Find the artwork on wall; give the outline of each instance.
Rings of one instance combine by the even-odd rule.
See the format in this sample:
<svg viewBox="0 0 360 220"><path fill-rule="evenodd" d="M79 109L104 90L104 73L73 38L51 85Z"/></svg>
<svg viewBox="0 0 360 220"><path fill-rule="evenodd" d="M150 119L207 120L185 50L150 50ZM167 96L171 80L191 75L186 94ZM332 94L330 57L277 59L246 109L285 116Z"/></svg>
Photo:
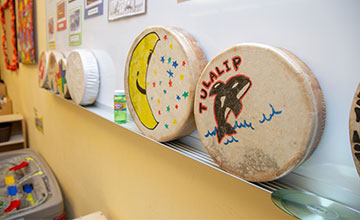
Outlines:
<svg viewBox="0 0 360 220"><path fill-rule="evenodd" d="M95 17L103 14L103 0L85 0L85 19Z"/></svg>
<svg viewBox="0 0 360 220"><path fill-rule="evenodd" d="M2 28L3 30L2 43L3 53L4 51L5 64L6 68L10 70L16 70L18 67L17 51L16 44L16 38L15 17L15 11L14 4L12 0L8 0L3 4L2 4L0 8L1 18L1 23L3 27L5 27L5 9L9 9L11 14L11 31L12 29L11 38L11 47L8 43L6 36L6 32L5 28ZM12 55L11 58L8 58L9 51ZM11 59L11 61L9 64L9 59Z"/></svg>
<svg viewBox="0 0 360 220"><path fill-rule="evenodd" d="M145 13L146 9L146 0L109 0L108 11L108 20L113 20L124 17L141 14Z"/></svg>
<svg viewBox="0 0 360 220"><path fill-rule="evenodd" d="M81 14L81 6L69 10L69 45L72 46L76 45L80 45L82 40L82 35L81 30L82 26L81 21L82 23Z"/></svg>
<svg viewBox="0 0 360 220"><path fill-rule="evenodd" d="M66 4L65 0L60 0L57 4L56 9L57 7L57 31L61 31L66 30L67 26L66 17Z"/></svg>
<svg viewBox="0 0 360 220"><path fill-rule="evenodd" d="M34 37L33 18L33 0L16 0L17 8L17 38L18 52L19 62L26 64L36 64L35 47Z"/></svg>
<svg viewBox="0 0 360 220"><path fill-rule="evenodd" d="M49 15L47 24L48 28L48 45L50 49L54 49L56 46L55 27L55 16L51 15L53 16L50 16Z"/></svg>

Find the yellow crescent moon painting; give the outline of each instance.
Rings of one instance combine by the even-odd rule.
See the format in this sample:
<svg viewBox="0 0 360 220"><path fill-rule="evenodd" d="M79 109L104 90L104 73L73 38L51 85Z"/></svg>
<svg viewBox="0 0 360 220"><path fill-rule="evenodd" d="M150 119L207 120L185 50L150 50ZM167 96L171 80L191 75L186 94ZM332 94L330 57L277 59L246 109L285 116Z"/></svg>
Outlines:
<svg viewBox="0 0 360 220"><path fill-rule="evenodd" d="M151 27L144 30L135 40L130 49L126 63L125 75L124 82L128 108L133 119L138 128L147 136L159 141L170 141L190 134L195 128L195 124L193 114L193 104L195 87L195 83L207 62L203 53L196 40L182 30L177 28L163 27Z"/></svg>
<svg viewBox="0 0 360 220"><path fill-rule="evenodd" d="M136 46L131 56L129 67L129 76L128 80L129 82L129 86L130 98L136 113L139 118L141 122L146 128L150 129L154 129L158 124L151 110L147 99L146 92L146 80L147 68L155 47L159 39L158 35L155 33L150 33L143 37L140 41Z"/></svg>

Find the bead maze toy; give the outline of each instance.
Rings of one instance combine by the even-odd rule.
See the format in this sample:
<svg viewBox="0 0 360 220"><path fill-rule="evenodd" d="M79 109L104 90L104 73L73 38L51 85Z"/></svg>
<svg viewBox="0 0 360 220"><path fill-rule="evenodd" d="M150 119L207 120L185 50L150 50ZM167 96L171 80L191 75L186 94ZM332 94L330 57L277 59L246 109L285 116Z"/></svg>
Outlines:
<svg viewBox="0 0 360 220"><path fill-rule="evenodd" d="M16 219L20 218L25 219L65 219L63 208L63 202L61 192L54 176L49 168L39 156L29 149L21 150L4 153L0 155L0 220L7 219Z"/></svg>

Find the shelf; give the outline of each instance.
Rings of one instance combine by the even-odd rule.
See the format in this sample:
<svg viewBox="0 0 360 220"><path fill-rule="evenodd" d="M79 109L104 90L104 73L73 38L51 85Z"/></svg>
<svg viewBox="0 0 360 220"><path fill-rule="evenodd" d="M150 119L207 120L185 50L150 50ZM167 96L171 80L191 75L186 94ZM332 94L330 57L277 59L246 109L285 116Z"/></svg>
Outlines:
<svg viewBox="0 0 360 220"><path fill-rule="evenodd" d="M9 114L7 115L1 115L0 118L0 123L9 122L20 121L24 119L22 115L20 114Z"/></svg>
<svg viewBox="0 0 360 220"><path fill-rule="evenodd" d="M6 115L1 115L0 118L0 123L11 123L11 128L9 141L0 143L0 152L18 149L22 148L26 148L26 141L25 122L23 116L20 114L10 114Z"/></svg>
<svg viewBox="0 0 360 220"><path fill-rule="evenodd" d="M17 135L12 135L9 140L10 141L4 142L0 142L0 147L8 145L11 145L23 143L25 142L24 136L21 134L15 134Z"/></svg>
<svg viewBox="0 0 360 220"><path fill-rule="evenodd" d="M335 169L336 165L326 165L329 167L322 167L318 166L314 167L302 165L284 177L281 178L274 181L264 182L250 182L240 178L220 168L218 164L216 164L207 152L201 142L197 131L195 131L191 134L178 140L167 142L158 142L142 134L137 127L134 122L130 120L127 124L118 124L114 122L113 115L113 109L110 107L97 102L94 105L85 107L77 105L68 99L64 99L60 96L49 91L51 93L60 99L77 106L90 112L99 117L107 120L129 130L154 142L174 151L199 162L214 169L248 184L270 193L280 189L296 189L314 193L342 204L356 210L360 210L360 193L352 188L356 188L356 181L357 175L353 173L355 171L349 167L343 167L341 171L334 170L337 172L346 174L342 180L336 180L329 178L323 180L310 177L316 172L322 172ZM341 185L336 185L341 181ZM319 163L325 166L326 164ZM330 172L329 175L334 174Z"/></svg>

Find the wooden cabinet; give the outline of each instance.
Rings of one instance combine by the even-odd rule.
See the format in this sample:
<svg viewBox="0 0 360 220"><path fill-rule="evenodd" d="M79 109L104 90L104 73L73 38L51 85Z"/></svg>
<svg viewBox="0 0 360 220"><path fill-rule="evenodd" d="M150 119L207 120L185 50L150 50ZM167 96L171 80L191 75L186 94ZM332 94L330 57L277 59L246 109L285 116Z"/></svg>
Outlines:
<svg viewBox="0 0 360 220"><path fill-rule="evenodd" d="M25 122L23 116L20 114L11 114L7 115L0 115L0 124L5 123L11 123L10 138L8 141L4 142L0 142L0 152L19 149L27 147L26 140Z"/></svg>

